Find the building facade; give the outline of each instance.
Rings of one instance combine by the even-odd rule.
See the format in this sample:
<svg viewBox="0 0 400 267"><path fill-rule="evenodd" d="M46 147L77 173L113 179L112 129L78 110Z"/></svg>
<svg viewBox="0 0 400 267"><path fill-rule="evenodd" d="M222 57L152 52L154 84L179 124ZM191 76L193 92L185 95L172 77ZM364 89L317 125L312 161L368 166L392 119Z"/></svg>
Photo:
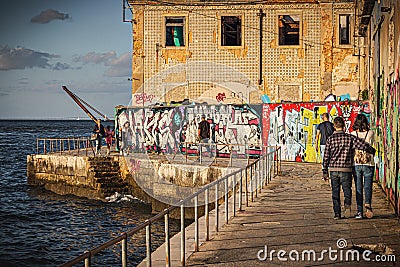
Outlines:
<svg viewBox="0 0 400 267"><path fill-rule="evenodd" d="M166 1L129 1L128 5L132 12L133 45L132 62L132 105L137 106L159 103L170 103L181 101L234 104L239 103L255 103L298 102L322 101L330 94L354 100L359 98L361 92L359 67L360 59L354 48L357 40L353 37L355 28L354 7L353 0L329 1L302 0L294 1L283 0L271 1L187 1L176 0Z"/></svg>
<svg viewBox="0 0 400 267"><path fill-rule="evenodd" d="M356 32L361 43L360 50L361 58L362 62L360 71L364 73L361 83L364 92L369 96L371 112L371 123L376 132L377 140L375 145L377 149L377 167L376 177L385 191L390 202L395 206L397 214L399 214L400 208L399 197L400 199L400 159L399 154L400 140L399 136L400 128L399 123L400 105L400 73L399 69L400 65L400 1L396 0L383 0L379 1L369 0L363 0L357 2L356 11L357 16L356 27Z"/></svg>

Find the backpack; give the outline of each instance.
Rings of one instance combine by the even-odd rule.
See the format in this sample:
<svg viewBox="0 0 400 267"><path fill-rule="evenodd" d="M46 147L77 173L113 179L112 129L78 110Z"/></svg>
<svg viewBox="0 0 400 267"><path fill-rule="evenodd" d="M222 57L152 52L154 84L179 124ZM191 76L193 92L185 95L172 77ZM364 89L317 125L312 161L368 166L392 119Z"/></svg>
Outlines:
<svg viewBox="0 0 400 267"><path fill-rule="evenodd" d="M355 163L360 164L366 164L372 161L372 155L363 150L360 150L356 149L354 159ZM365 142L366 138L368 134L368 132L367 132L363 141ZM358 133L356 132L357 137L358 137Z"/></svg>

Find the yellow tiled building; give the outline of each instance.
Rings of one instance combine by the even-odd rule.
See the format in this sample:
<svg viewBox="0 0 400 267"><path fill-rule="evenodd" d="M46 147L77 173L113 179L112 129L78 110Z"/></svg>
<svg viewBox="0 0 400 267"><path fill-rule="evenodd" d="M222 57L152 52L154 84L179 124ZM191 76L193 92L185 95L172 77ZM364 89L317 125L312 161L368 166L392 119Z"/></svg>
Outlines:
<svg viewBox="0 0 400 267"><path fill-rule="evenodd" d="M354 1L301 0L295 1L276 0L272 1L180 1L176 0L164 1L135 1L127 0L127 6L132 12L133 47L132 60L132 105L141 105L184 100L213 103L253 103L289 101L322 101L330 94L338 96L349 94L351 99L358 99L361 90L360 86L358 46L357 40L354 36Z"/></svg>

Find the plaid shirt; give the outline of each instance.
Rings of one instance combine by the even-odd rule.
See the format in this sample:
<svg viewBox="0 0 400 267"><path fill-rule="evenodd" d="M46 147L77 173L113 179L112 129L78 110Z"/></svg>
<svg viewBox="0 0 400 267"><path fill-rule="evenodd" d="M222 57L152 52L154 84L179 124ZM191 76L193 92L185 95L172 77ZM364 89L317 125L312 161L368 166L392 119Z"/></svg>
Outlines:
<svg viewBox="0 0 400 267"><path fill-rule="evenodd" d="M354 165L354 159L355 149L364 150L369 153L375 154L375 149L367 143L353 135L346 133L342 131L336 131L327 139L326 146L324 155L323 168L323 172L326 173L328 172L328 168L331 170L347 171L351 171L351 169Z"/></svg>

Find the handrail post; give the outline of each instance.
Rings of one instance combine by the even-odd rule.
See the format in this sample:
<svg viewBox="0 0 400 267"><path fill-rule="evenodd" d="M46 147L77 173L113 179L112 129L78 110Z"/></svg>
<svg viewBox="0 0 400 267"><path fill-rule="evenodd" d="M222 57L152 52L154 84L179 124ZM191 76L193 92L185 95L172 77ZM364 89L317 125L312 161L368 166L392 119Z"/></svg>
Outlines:
<svg viewBox="0 0 400 267"><path fill-rule="evenodd" d="M278 150L276 149L277 147L275 146L275 175L278 174Z"/></svg>
<svg viewBox="0 0 400 267"><path fill-rule="evenodd" d="M122 267L127 267L127 235L128 234L124 233L124 239L122 240L121 247L121 251L122 257L121 255L122 261Z"/></svg>
<svg viewBox="0 0 400 267"><path fill-rule="evenodd" d="M185 266L185 245L186 247L185 240L185 224L184 226L185 220L185 214L183 202L180 207L181 209L181 266Z"/></svg>
<svg viewBox="0 0 400 267"><path fill-rule="evenodd" d="M196 252L199 250L199 228L198 211L198 195L196 195L194 201L195 201L194 205L195 205L194 213L195 211L194 217L195 215L195 231L194 236L195 240L194 249Z"/></svg>
<svg viewBox="0 0 400 267"><path fill-rule="evenodd" d="M251 164L250 167L250 181L249 179L250 185L250 192L251 202L254 202L254 198L253 185L253 164Z"/></svg>
<svg viewBox="0 0 400 267"><path fill-rule="evenodd" d="M202 145L201 144L203 143L199 142L199 160L201 165L202 161Z"/></svg>
<svg viewBox="0 0 400 267"><path fill-rule="evenodd" d="M255 188L255 196L257 199L258 193L259 180L258 171L259 171L258 166L258 161L256 161L254 165L254 172Z"/></svg>
<svg viewBox="0 0 400 267"><path fill-rule="evenodd" d="M167 267L171 266L170 255L170 239L169 222L169 215L168 210L167 212L164 216L165 232L165 239L166 259L165 266Z"/></svg>
<svg viewBox="0 0 400 267"><path fill-rule="evenodd" d="M149 223L146 227L146 256L147 260L146 265L147 267L151 267L152 266L151 257L151 224L149 221Z"/></svg>
<svg viewBox="0 0 400 267"><path fill-rule="evenodd" d="M91 265L91 255L89 251L85 251L85 253L89 253L89 257L85 258L84 262L86 263L84 263L85 267L90 267Z"/></svg>
<svg viewBox="0 0 400 267"><path fill-rule="evenodd" d="M245 197L246 207L248 207L248 164L245 168Z"/></svg>
<svg viewBox="0 0 400 267"><path fill-rule="evenodd" d="M233 152L232 148L232 144L229 144L230 154L230 159L229 166L232 166L232 157L233 159L232 152Z"/></svg>
<svg viewBox="0 0 400 267"><path fill-rule="evenodd" d="M262 189L262 166L261 162L262 164L262 159L260 158L257 163L258 167L258 181L259 193L261 193Z"/></svg>
<svg viewBox="0 0 400 267"><path fill-rule="evenodd" d="M228 224L229 216L228 211L229 213L228 206L228 178L230 177L226 177L225 181L224 185L225 183L225 193L224 197L225 203L224 202L225 206L225 223Z"/></svg>
<svg viewBox="0 0 400 267"><path fill-rule="evenodd" d="M239 201L238 205L239 207L239 211L243 210L242 209L242 199L243 187L243 183L242 178L243 180L243 174L242 170L240 170L239 185Z"/></svg>
<svg viewBox="0 0 400 267"><path fill-rule="evenodd" d="M269 179L269 175L268 160L268 153L267 151L265 158L265 169L266 167L265 173L266 177L265 178L265 185L268 185Z"/></svg>
<svg viewBox="0 0 400 267"><path fill-rule="evenodd" d="M232 177L232 181L233 185L232 189L233 205L232 214L233 212L233 217L237 216L236 215L236 211L235 213L236 207L236 183L237 185L236 176L237 174L235 173Z"/></svg>
<svg viewBox="0 0 400 267"><path fill-rule="evenodd" d="M279 148L279 176L281 174L282 170L282 150L280 146Z"/></svg>
<svg viewBox="0 0 400 267"><path fill-rule="evenodd" d="M215 232L218 232L219 224L219 215L218 198L218 183L216 183L215 190Z"/></svg>
<svg viewBox="0 0 400 267"><path fill-rule="evenodd" d="M209 189L205 189L205 240L208 241L209 239Z"/></svg>

